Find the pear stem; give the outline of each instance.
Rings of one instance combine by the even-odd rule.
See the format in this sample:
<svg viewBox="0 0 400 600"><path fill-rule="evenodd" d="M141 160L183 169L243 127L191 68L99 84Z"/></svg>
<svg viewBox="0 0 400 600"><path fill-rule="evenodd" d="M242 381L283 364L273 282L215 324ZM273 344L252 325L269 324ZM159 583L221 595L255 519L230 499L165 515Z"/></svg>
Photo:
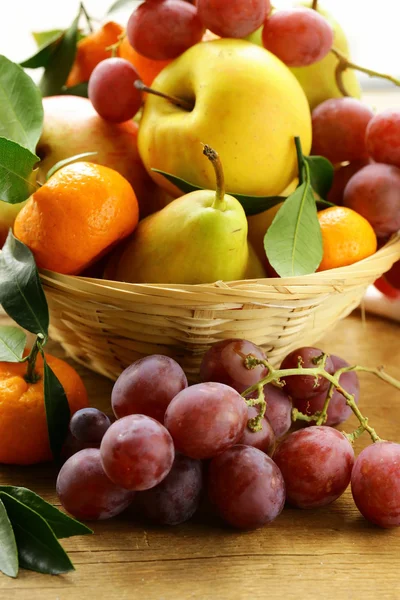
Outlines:
<svg viewBox="0 0 400 600"><path fill-rule="evenodd" d="M216 190L215 199L211 207L225 212L226 207L226 203L224 199L225 193L225 183L224 174L221 161L217 152L209 146L205 144L203 148L203 153L211 162L213 166L215 172L216 178Z"/></svg>
<svg viewBox="0 0 400 600"><path fill-rule="evenodd" d="M348 96L350 95L347 91L344 85L342 76L344 71L348 69L348 68L360 71L372 77L377 77L388 80L397 86L400 86L400 80L390 75L386 74L373 70L363 67L352 62L341 52L335 48L332 48L331 51L336 57L338 59L338 63L335 72L335 76L337 85L339 89L343 96Z"/></svg>
<svg viewBox="0 0 400 600"><path fill-rule="evenodd" d="M169 95L154 89L147 86L140 80L136 80L134 83L135 88L141 91L158 96L167 100L173 104L190 112L194 109L194 105L184 99Z"/></svg>

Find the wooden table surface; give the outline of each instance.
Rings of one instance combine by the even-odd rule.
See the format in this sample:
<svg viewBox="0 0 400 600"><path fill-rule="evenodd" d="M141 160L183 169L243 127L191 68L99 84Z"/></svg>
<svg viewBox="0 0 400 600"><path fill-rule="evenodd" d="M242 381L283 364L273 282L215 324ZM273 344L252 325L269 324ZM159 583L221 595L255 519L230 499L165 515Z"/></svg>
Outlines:
<svg viewBox="0 0 400 600"><path fill-rule="evenodd" d="M227 528L217 519L207 514L200 514L191 522L174 528L146 527L126 515L94 524L95 535L64 540L63 544L76 567L76 571L63 576L49 576L22 570L16 581L0 575L0 598L6 600L121 600L138 598L145 600L261 600L350 599L400 599L400 530L383 530L369 524L359 515L348 490L344 496L329 507L315 511L286 509L274 523L257 531L241 532ZM391 374L400 379L400 326L368 315L364 325L356 313L339 324L319 345L324 350L341 355L352 363L374 366L383 364ZM400 392L370 375L362 375L361 407L381 436L388 439L400 441ZM59 506L55 493L56 470L49 466L23 468L0 467L0 483L26 486ZM77 366L87 385L92 404L109 410L111 382ZM357 452L369 441L365 433L356 443ZM50 344L52 353L63 356L62 350L56 344ZM355 428L356 421L352 418L344 427L347 432Z"/></svg>

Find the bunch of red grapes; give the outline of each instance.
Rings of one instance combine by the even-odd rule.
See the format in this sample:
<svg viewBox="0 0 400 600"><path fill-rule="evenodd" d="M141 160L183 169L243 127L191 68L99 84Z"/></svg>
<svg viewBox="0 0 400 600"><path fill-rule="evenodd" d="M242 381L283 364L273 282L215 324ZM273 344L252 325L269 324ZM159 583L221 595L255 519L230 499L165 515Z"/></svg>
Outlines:
<svg viewBox="0 0 400 600"><path fill-rule="evenodd" d="M335 390L330 403L325 426L312 425L290 433L292 406L310 415L322 409L329 383L325 378L299 374L286 377L283 387L269 382L262 388L266 402L266 411L258 428L253 426L260 409L256 396L245 391L268 375L268 368L262 363L250 369L244 359L249 355L261 361L265 360L264 352L250 341L230 339L216 343L204 356L200 373L203 383L189 386L183 370L172 358L160 355L146 357L129 366L116 381L112 393L112 407L116 419L112 424L106 415L95 409L82 409L71 418L68 447L70 456L61 468L57 482L57 493L66 510L82 520L111 518L131 506L130 512L160 524L175 525L185 522L196 512L205 497L218 515L230 525L242 529L254 529L272 521L281 513L285 503L298 508L316 508L327 505L341 496L351 482L353 497L361 513L372 522L384 527L400 526L400 444L380 441L368 447L355 459L353 448L347 437L332 427L346 420L351 412L343 396ZM281 364L282 369L312 368L322 351L316 348L304 347L290 353ZM358 401L359 385L356 372L348 371L340 375L340 385ZM325 369L330 375L348 364L339 357L331 356L326 358Z"/></svg>

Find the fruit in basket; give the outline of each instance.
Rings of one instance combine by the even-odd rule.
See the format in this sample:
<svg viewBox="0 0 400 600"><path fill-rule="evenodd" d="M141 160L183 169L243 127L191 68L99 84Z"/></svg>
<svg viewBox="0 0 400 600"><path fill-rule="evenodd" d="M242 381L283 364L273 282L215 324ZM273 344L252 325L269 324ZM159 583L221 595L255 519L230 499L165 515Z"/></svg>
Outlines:
<svg viewBox="0 0 400 600"><path fill-rule="evenodd" d="M121 58L115 57L104 60L96 66L89 80L88 91L89 98L98 114L107 121L121 123L133 118L141 107L142 101L142 93L134 85L135 81L139 79L139 75L131 63Z"/></svg>
<svg viewBox="0 0 400 600"><path fill-rule="evenodd" d="M181 0L152 0L149 2L145 2L136 8L129 19L127 26L127 35L130 43L135 50L146 57L157 60L164 60L176 58L191 46L200 42L205 31L205 27L200 20L195 7Z"/></svg>
<svg viewBox="0 0 400 600"><path fill-rule="evenodd" d="M346 207L332 207L318 212L318 218L321 229L323 241L323 258L317 270L321 271L346 266L354 263L370 256L376 252L377 246L377 239L374 230L368 221L357 212Z"/></svg>
<svg viewBox="0 0 400 600"><path fill-rule="evenodd" d="M394 166L376 163L368 165L356 173L347 184L344 193L344 205L356 211L366 219L372 226L378 238L383 238L392 234L400 229L400 169Z"/></svg>
<svg viewBox="0 0 400 600"><path fill-rule="evenodd" d="M106 167L84 162L79 162L61 168L41 187L34 193L18 215L14 225L15 236L30 248L34 255L38 267L66 274L77 274L99 258L113 246L132 232L138 221L138 207L136 197L128 181L115 171Z"/></svg>
<svg viewBox="0 0 400 600"><path fill-rule="evenodd" d="M106 474L116 485L135 491L140 491L149 489L160 483L170 472L174 459L174 446L171 436L165 427L155 420L144 415L129 415L114 422L104 435L100 448L102 464Z"/></svg>
<svg viewBox="0 0 400 600"><path fill-rule="evenodd" d="M343 205L344 199L343 197L345 188L350 179L360 170L371 162L367 159L358 161L350 162L346 164L341 164L336 167L334 171L333 183L325 199L335 205Z"/></svg>
<svg viewBox="0 0 400 600"><path fill-rule="evenodd" d="M321 155L334 163L367 159L367 150L365 140L366 129L374 114L370 108L360 101L354 98L336 98L327 100L314 109L312 115L312 129L313 133L312 154Z"/></svg>
<svg viewBox="0 0 400 600"><path fill-rule="evenodd" d="M151 355L138 360L124 370L118 378L113 387L111 401L114 414L119 418L132 414L143 414L153 418L163 423L166 409L174 397L188 385L186 375L178 363L170 357L161 355Z"/></svg>
<svg viewBox="0 0 400 600"><path fill-rule="evenodd" d="M99 449L85 449L75 454L64 463L57 477L56 489L58 497L63 507L77 519L88 520L101 520L111 518L121 513L130 505L134 498L134 493L114 484L106 475L102 466Z"/></svg>
<svg viewBox="0 0 400 600"><path fill-rule="evenodd" d="M27 368L25 363L0 362L0 463L24 465L28 465L52 460L49 442L44 401L43 376L43 360L39 355L37 359L35 369L39 376L38 381L31 383L26 381L25 377ZM64 388L69 403L71 414L88 405L87 392L79 375L71 366L56 357L46 354L46 360Z"/></svg>
<svg viewBox="0 0 400 600"><path fill-rule="evenodd" d="M289 504L299 508L308 509L321 507L331 503L341 496L349 484L354 461L354 452L350 443L342 433L330 427L322 426L312 426L312 427L291 433L286 439L279 444L273 456L274 461L281 471L286 487L286 499Z"/></svg>
<svg viewBox="0 0 400 600"><path fill-rule="evenodd" d="M204 25L211 31L221 37L230 38L242 38L252 33L260 27L265 20L271 8L269 0L197 0L196 5L199 17Z"/></svg>
<svg viewBox="0 0 400 600"><path fill-rule="evenodd" d="M272 521L282 512L285 501L285 485L280 470L270 457L259 450L248 446L237 445L212 459L209 470L208 491L210 499L222 518L231 525L240 529L254 529Z"/></svg>
<svg viewBox="0 0 400 600"><path fill-rule="evenodd" d="M168 406L165 416L165 425L173 438L176 449L189 457L197 459L208 459L219 454L239 441L243 435L247 420L247 406L244 400L236 390L224 384L213 382L207 382L190 386L178 394Z"/></svg>
<svg viewBox="0 0 400 600"><path fill-rule="evenodd" d="M374 283L375 287L380 291L386 296L393 299L397 299L400 298L400 261L397 261L388 272L387 272L380 278Z"/></svg>
<svg viewBox="0 0 400 600"><path fill-rule="evenodd" d="M389 164L400 168L400 111L395 109L387 109L373 117L368 125L366 133L366 144L368 152L374 161Z"/></svg>
<svg viewBox="0 0 400 600"><path fill-rule="evenodd" d="M357 458L351 476L351 486L353 497L357 507L366 519L375 524L385 528L400 526L400 444L386 441L382 441L373 444L364 449Z"/></svg>
<svg viewBox="0 0 400 600"><path fill-rule="evenodd" d="M77 49L75 59L68 77L66 85L69 87L75 86L83 82L87 82L93 70L101 61L111 57L111 50L107 50L106 48L116 43L123 30L122 26L115 22L111 21L101 26L100 28L79 41L77 45Z"/></svg>
<svg viewBox="0 0 400 600"><path fill-rule="evenodd" d="M229 281L243 278L248 270L249 249L247 239L247 223L244 211L238 200L224 193L222 169L217 153L206 145L203 150L215 167L217 179L217 191L205 190L194 191L179 198L168 204L165 208L141 221L133 235L126 244L122 253L117 248L117 258L111 256L109 266L105 272L105 277L121 281L143 283L175 283L194 284L209 283L219 280Z"/></svg>
<svg viewBox="0 0 400 600"><path fill-rule="evenodd" d="M125 37L122 41L118 49L118 56L130 62L135 68L139 74L141 79L145 85L150 86L155 78L161 70L171 63L172 59L166 60L156 60L143 56L132 47L127 37Z"/></svg>
<svg viewBox="0 0 400 600"><path fill-rule="evenodd" d="M107 122L98 115L88 99L74 96L52 96L43 99L44 117L43 131L37 147L37 153L40 158L38 180L43 183L50 168L60 161L85 152L96 152L97 154L87 159L91 162L109 167L116 170L130 182L139 201L141 218L159 208L159 202L160 192L147 173L144 167L137 148L138 125L132 121L118 124Z"/></svg>
<svg viewBox="0 0 400 600"><path fill-rule="evenodd" d="M293 137L300 136L304 153L308 154L311 144L311 133L309 107L300 85L281 61L264 49L243 40L221 39L198 44L187 51L159 74L153 84L154 89L174 97L183 99L189 104L187 109L177 106L168 100L151 95L147 97L139 130L138 144L143 161L153 179L174 196L177 188L159 174L152 172L153 168L175 175L203 188L215 188L215 180L212 168L204 164L199 149L200 143L205 141L220 151L225 173L227 191L249 195L275 195L286 187L296 174L297 160Z"/></svg>
<svg viewBox="0 0 400 600"><path fill-rule="evenodd" d="M302 67L311 65L323 59L330 50L333 44L333 29L327 20L316 11L305 7L297 7L284 10L277 10L266 19L262 33L263 46L273 53L287 65L293 67Z"/></svg>

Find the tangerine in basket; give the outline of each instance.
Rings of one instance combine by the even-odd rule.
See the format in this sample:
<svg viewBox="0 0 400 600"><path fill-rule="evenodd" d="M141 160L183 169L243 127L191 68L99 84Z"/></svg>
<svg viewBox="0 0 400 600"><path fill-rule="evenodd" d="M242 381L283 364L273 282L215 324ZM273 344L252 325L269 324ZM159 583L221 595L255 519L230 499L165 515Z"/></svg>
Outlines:
<svg viewBox="0 0 400 600"><path fill-rule="evenodd" d="M17 217L14 226L14 232L17 238L28 246L33 253L38 267L66 274L78 274L102 256L113 246L132 232L138 223L138 205L135 193L127 180L117 172L105 166L84 162L78 162L59 169L49 180L32 195Z"/></svg>
<svg viewBox="0 0 400 600"><path fill-rule="evenodd" d="M106 50L107 47L117 42L123 30L122 26L112 21L106 23L99 29L89 35L78 42L76 56L66 83L66 87L72 87L89 80L90 75L99 62L107 58L110 58L112 54L111 50Z"/></svg>
<svg viewBox="0 0 400 600"><path fill-rule="evenodd" d="M375 253L377 248L377 239L374 230L367 220L356 212L351 209L344 207L335 206L319 212L318 217L321 229L323 242L323 258L318 270L319 271L350 265L367 257Z"/></svg>
<svg viewBox="0 0 400 600"><path fill-rule="evenodd" d="M18 363L0 362L0 463L26 465L52 460L52 456L49 443L44 400L43 377L43 358L39 355L36 360L35 371L40 377L38 381L34 383L26 382L25 377L27 369L26 363ZM71 415L80 409L88 406L87 392L81 379L77 372L66 362L46 353L46 360L64 388L70 407Z"/></svg>
<svg viewBox="0 0 400 600"><path fill-rule="evenodd" d="M172 62L172 59L168 60L156 60L148 58L140 54L131 46L127 37L125 37L120 44L118 51L118 55L132 64L136 69L145 85L150 86L155 78L166 66Z"/></svg>

